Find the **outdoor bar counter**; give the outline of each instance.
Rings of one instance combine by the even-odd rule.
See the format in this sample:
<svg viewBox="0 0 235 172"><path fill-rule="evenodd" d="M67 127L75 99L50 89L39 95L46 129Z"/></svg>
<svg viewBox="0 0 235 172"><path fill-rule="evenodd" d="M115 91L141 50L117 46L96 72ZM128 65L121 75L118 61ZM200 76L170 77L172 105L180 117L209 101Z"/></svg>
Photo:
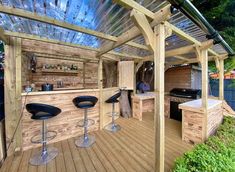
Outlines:
<svg viewBox="0 0 235 172"><path fill-rule="evenodd" d="M201 143L211 135L215 133L218 127L221 123L223 119L223 114L222 101L220 100L212 99L208 99L208 111L206 112L203 110L202 105L202 99L199 99L195 100L180 104L179 107L182 111L182 139L187 142L192 143Z"/></svg>
<svg viewBox="0 0 235 172"><path fill-rule="evenodd" d="M26 110L24 106L29 103L41 103L55 106L61 109L63 111L59 115L49 120L47 120L47 124L48 130L56 131L57 135L54 139L50 141L50 143L55 142L80 135L83 133L83 128L77 126L78 121L82 119L84 115L84 111L75 107L72 101L75 97L87 95L91 96L95 96L99 99L99 89L85 89L81 90L74 90L52 91L42 91L38 92L22 93L22 105L24 109L21 123L22 129L22 138L23 144L22 146L24 150L34 147L41 146L40 144L35 144L31 143L31 138L35 135L39 134L42 127L41 121L31 119L31 115ZM98 101L94 107L88 110L88 117L94 120L95 124L89 127L89 132L92 131L98 130L99 126L99 101Z"/></svg>

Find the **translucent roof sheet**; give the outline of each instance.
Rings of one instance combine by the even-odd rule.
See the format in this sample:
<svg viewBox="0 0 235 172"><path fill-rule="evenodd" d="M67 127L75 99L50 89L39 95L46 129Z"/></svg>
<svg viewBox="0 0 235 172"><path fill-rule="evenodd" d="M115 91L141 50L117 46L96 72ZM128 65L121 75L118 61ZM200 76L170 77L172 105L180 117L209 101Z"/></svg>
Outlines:
<svg viewBox="0 0 235 172"><path fill-rule="evenodd" d="M101 32L114 36L118 36L127 31L135 25L130 18L130 12L132 11L112 2L112 0L1 0L0 4L6 6L23 9L43 16L47 16L55 19L82 27ZM113 42L93 36L65 29L40 22L0 13L0 26L7 30L15 32L19 32L36 35L65 42L83 45L96 48L100 48L104 44L111 43ZM169 21L171 23L198 40L203 41L207 40L206 35L202 30L189 19L181 13L179 12L171 17ZM137 2L153 12L155 12L168 3L166 0L137 0ZM114 49L114 51L127 53L144 57L151 54L151 52L146 50L134 48L128 45L124 45ZM166 50L168 50L184 46L191 44L190 43L173 34L172 36L166 39ZM216 45L212 48L219 53L226 53L222 46ZM143 36L140 36L133 40L133 41L140 44L145 44Z"/></svg>

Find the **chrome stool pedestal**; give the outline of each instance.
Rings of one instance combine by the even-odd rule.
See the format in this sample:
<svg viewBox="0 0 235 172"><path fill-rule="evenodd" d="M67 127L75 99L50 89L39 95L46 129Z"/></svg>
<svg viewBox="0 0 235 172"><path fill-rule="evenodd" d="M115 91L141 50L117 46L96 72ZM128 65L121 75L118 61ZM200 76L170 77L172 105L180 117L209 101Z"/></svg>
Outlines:
<svg viewBox="0 0 235 172"><path fill-rule="evenodd" d="M47 131L46 122L44 119L42 122L42 148L41 152L36 153L33 157L31 157L29 162L30 162L31 165L42 165L46 164L50 161L54 159L58 154L58 152L57 148L52 147L48 148L47 147Z"/></svg>
<svg viewBox="0 0 235 172"><path fill-rule="evenodd" d="M73 102L76 107L79 108L84 109L84 119L79 121L78 124L79 127L83 127L84 128L84 132L83 136L81 136L75 141L75 145L78 147L85 148L89 147L93 144L95 143L95 136L91 135L88 134L88 127L92 125L94 125L95 121L91 119L88 119L87 114L88 108L93 108L98 100L96 97L92 96L80 96L75 98L74 98Z"/></svg>
<svg viewBox="0 0 235 172"><path fill-rule="evenodd" d="M46 120L55 116L59 114L62 111L58 108L53 106L43 104L31 103L32 104L27 104L26 107L27 111L32 114L32 115L31 119L38 120L42 120L42 129L41 133L42 137L41 140L34 140L35 136L30 140L34 143L42 143L42 150L34 155L30 158L29 163L32 165L44 165L51 161L52 160L58 155L58 151L57 149L52 147L48 148L47 147L47 141L48 135L47 137L48 132L47 131ZM51 139L55 137L56 135L55 133Z"/></svg>
<svg viewBox="0 0 235 172"><path fill-rule="evenodd" d="M111 97L107 100L106 99L106 103L112 103L112 111L110 116L112 117L112 122L106 126L105 127L106 130L112 132L116 132L120 130L121 129L120 125L116 124L115 123L115 116L119 116L119 114L115 112L115 103L119 102L118 99L120 97L121 93L120 92L116 94Z"/></svg>

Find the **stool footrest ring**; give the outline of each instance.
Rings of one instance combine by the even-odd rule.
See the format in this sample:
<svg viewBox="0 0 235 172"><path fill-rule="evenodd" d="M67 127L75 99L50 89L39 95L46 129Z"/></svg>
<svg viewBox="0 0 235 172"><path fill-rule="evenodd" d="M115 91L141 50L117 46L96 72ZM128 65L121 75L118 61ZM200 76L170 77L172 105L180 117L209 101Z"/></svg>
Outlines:
<svg viewBox="0 0 235 172"><path fill-rule="evenodd" d="M42 133L40 133L32 137L31 138L31 143L34 143L38 144L43 142L42 139ZM47 142L53 139L57 136L57 132L55 131L47 131L47 133L46 142Z"/></svg>
<svg viewBox="0 0 235 172"><path fill-rule="evenodd" d="M114 116L119 116L119 112L113 112L115 113L109 112L105 114L111 117Z"/></svg>
<svg viewBox="0 0 235 172"><path fill-rule="evenodd" d="M81 127L85 127L86 123L85 125L85 120L83 119L79 121L78 120L77 126ZM92 119L88 119L87 122L87 127L89 127L95 124L95 121Z"/></svg>

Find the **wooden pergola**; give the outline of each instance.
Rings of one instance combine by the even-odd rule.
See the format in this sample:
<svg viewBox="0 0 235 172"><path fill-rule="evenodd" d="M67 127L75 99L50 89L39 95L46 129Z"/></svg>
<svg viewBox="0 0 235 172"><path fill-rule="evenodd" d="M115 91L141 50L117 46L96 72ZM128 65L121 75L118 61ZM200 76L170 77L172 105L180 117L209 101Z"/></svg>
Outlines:
<svg viewBox="0 0 235 172"><path fill-rule="evenodd" d="M117 61L131 59L135 61L136 65L136 70L146 61L154 61L155 82L154 87L154 91L156 92L154 120L155 144L155 171L164 171L164 94L164 82L159 82L164 80L164 72L166 68L172 65L195 63L200 63L202 68L202 105L206 116L208 105L208 61L215 61L217 69L219 70L219 99L223 101L224 97L223 89L224 90L223 76L224 72L224 61L229 55L225 52L220 52L213 48L213 40L209 40L201 42L199 40L172 24L168 21L172 15L171 10L171 5L167 3L157 10L157 12L153 12L147 8L132 0L116 0L117 3L130 10L131 10L130 17L135 24L135 26L118 36L115 36L75 25L46 16L42 16L38 14L21 9L0 5L0 12L6 14L44 23L66 29L94 36L109 41L103 44L98 48L60 41L26 33L14 32L0 29L0 39L4 41L5 45L5 87L7 95L6 104L6 125L7 137L11 138L18 120L19 120L19 112L21 108L21 75L19 71L21 71L21 39L35 40L55 44L78 48L89 52L90 57L77 57L82 61L91 61L98 62L99 66L98 82L100 93L102 95L102 66L103 60L113 60ZM173 35L173 34L188 42L189 45L184 46L168 50L165 50L166 44L165 40ZM114 49L123 45L150 52L150 55L142 56L115 51ZM20 134L16 134L12 148L9 154L17 150L21 147ZM142 35L143 35L146 44L142 44L132 41ZM100 122L100 130L103 126L101 117ZM190 52L195 57L187 57ZM166 61L174 57L174 61ZM53 56L47 54L48 59ZM65 59L71 57L62 57ZM102 111L102 107L99 109Z"/></svg>

